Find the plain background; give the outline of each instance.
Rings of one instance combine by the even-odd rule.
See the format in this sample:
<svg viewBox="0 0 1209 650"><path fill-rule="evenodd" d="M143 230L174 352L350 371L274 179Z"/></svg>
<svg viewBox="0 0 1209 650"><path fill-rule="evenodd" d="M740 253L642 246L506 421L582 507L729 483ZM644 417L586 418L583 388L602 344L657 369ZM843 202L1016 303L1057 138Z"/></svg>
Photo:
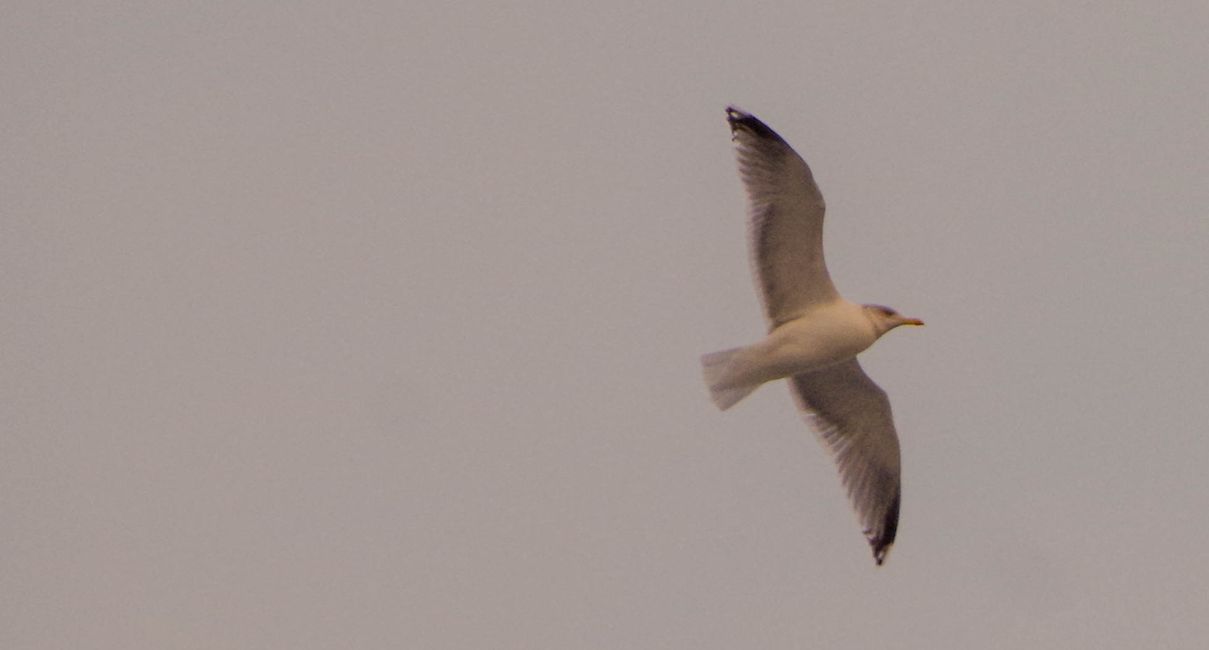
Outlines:
<svg viewBox="0 0 1209 650"><path fill-rule="evenodd" d="M1198 648L1209 634L1209 335L1209 7L1205 3L723 2L7 2L0 30L0 305L0 645L6 648L603 648ZM827 243L833 278L850 299L890 304L929 327L895 331L861 358L891 396L904 446L904 500L899 540L885 567L875 568L829 459L799 419L784 386L771 384L725 415L711 406L700 378L699 354L755 340L764 329L746 260L744 205L722 109L731 101L767 120L810 161L829 204Z"/></svg>

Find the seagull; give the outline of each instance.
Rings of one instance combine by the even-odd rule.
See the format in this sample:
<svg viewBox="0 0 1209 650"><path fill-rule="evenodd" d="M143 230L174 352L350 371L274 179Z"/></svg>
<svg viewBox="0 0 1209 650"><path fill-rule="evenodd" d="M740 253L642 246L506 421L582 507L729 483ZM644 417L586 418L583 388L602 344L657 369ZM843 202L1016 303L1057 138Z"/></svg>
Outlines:
<svg viewBox="0 0 1209 650"><path fill-rule="evenodd" d="M852 303L838 294L825 265L822 236L825 204L808 165L783 138L756 117L732 106L725 109L736 149L739 171L749 199L749 241L752 266L769 326L769 334L758 343L704 355L701 360L711 399L722 411L728 409L766 382L786 378L807 423L831 452L878 566L882 564L896 536L901 497L900 449L887 394L865 374L855 356L888 332L902 325L923 326L922 320L905 317L887 306Z"/></svg>

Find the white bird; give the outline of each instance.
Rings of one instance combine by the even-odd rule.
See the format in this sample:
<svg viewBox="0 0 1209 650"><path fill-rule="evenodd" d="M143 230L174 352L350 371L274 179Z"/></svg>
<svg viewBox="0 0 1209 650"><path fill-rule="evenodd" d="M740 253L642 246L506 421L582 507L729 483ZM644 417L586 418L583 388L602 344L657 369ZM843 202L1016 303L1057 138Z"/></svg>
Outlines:
<svg viewBox="0 0 1209 650"><path fill-rule="evenodd" d="M825 266L822 237L825 203L807 164L779 135L755 117L731 106L726 111L736 149L740 174L749 198L749 237L751 260L769 324L769 335L753 345L703 355L702 365L713 402L724 411L766 382L788 377L798 405L811 427L832 452L877 564L881 565L896 536L901 496L899 443L886 393L865 374L855 357L885 333L901 325L923 326L919 319L904 317L889 307L855 304L838 295Z"/></svg>

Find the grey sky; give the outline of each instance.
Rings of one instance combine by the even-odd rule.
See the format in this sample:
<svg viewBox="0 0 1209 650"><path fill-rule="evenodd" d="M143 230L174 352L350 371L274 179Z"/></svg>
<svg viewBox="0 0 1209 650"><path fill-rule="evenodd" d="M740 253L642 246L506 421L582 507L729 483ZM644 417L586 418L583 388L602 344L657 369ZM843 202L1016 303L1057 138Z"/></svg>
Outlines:
<svg viewBox="0 0 1209 650"><path fill-rule="evenodd" d="M1209 335L1209 38L1205 3L1026 3L1008 3L439 3L10 3L0 28L0 338L0 646L8 648L870 648L1194 648L1209 634L1209 476ZM771 384L725 415L709 404L697 356L760 337L762 322L745 255L743 206L722 108L732 101L770 123L810 161L828 203L828 264L842 293L924 318L928 328L891 333L861 359L890 395L904 446L904 500L899 539L884 568L875 569L828 457L798 418L785 386Z"/></svg>

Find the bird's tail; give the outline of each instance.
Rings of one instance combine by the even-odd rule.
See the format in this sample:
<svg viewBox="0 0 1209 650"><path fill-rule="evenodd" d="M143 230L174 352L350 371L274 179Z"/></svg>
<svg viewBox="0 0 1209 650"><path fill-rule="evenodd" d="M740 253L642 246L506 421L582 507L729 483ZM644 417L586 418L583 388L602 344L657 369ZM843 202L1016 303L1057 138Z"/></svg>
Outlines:
<svg viewBox="0 0 1209 650"><path fill-rule="evenodd" d="M712 401L722 410L726 410L754 391L760 384L746 384L734 385L729 382L737 361L736 356L744 348L733 348L707 354L701 357L705 382L709 389Z"/></svg>

